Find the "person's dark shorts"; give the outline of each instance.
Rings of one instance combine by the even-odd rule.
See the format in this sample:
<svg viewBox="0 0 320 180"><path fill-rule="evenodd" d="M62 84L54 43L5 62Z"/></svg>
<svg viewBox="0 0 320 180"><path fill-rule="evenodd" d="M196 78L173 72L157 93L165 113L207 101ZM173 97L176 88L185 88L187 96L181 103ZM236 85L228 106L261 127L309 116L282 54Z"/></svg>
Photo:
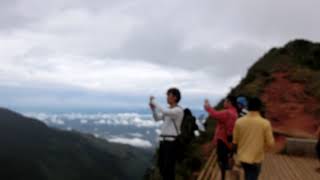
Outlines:
<svg viewBox="0 0 320 180"><path fill-rule="evenodd" d="M222 140L218 140L217 143L217 155L218 163L220 168L223 169L227 170L230 169L229 163L228 161L228 157L231 152L227 146Z"/></svg>
<svg viewBox="0 0 320 180"><path fill-rule="evenodd" d="M320 140L318 140L316 147L316 151L319 161L320 159Z"/></svg>

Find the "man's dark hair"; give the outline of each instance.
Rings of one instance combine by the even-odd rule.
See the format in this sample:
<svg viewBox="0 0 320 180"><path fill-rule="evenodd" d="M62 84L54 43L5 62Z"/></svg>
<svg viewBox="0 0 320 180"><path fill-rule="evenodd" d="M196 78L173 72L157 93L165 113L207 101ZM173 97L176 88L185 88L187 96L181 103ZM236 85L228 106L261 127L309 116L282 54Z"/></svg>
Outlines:
<svg viewBox="0 0 320 180"><path fill-rule="evenodd" d="M237 104L236 97L232 95L228 95L230 96L227 96L226 100L227 100L231 103L233 107L237 108Z"/></svg>
<svg viewBox="0 0 320 180"><path fill-rule="evenodd" d="M175 88L170 88L169 90L168 88L167 95L169 95L170 94L174 96L175 98L176 96L176 103L180 103L179 102L181 99L181 94L179 89Z"/></svg>
<svg viewBox="0 0 320 180"><path fill-rule="evenodd" d="M248 110L251 111L261 111L262 109L262 101L257 97L251 97L250 99L249 97L248 106Z"/></svg>

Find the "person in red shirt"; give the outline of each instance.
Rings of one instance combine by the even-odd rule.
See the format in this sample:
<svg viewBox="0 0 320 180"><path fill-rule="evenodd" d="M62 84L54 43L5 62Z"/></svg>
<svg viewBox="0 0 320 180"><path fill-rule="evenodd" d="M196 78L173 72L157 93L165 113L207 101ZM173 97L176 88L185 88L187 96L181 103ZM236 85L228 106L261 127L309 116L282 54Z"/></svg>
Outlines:
<svg viewBox="0 0 320 180"><path fill-rule="evenodd" d="M217 121L217 123L213 140L213 144L216 145L217 152L218 162L221 172L221 176L222 180L224 180L226 171L230 169L230 165L228 161L230 154L231 156L232 148L232 137L233 129L235 125L235 122L238 117L237 109L236 108L237 104L236 99L234 96L228 96L224 101L224 109L220 111L215 110L217 109L212 108L208 100L205 100L204 107L205 109L208 113L211 118Z"/></svg>

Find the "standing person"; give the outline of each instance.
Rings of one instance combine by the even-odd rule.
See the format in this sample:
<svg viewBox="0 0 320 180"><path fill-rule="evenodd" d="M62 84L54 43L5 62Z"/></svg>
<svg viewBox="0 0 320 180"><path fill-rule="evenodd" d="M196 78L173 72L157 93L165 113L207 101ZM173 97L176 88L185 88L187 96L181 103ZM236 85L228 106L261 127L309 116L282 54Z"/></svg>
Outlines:
<svg viewBox="0 0 320 180"><path fill-rule="evenodd" d="M264 152L266 148L270 148L274 145L274 141L272 129L270 122L262 117L259 111L260 111L262 107L262 103L258 97L249 99L248 107L249 113L245 116L237 120L234 130L233 137L233 143L237 150L237 158L241 163L245 173L245 180L257 180L259 176L262 162L264 159Z"/></svg>
<svg viewBox="0 0 320 180"><path fill-rule="evenodd" d="M243 96L238 96L237 99L237 107L239 119L240 118L246 115L247 115L248 111L247 109L248 101L247 103L247 98Z"/></svg>
<svg viewBox="0 0 320 180"><path fill-rule="evenodd" d="M217 121L213 143L217 148L217 153L219 168L220 166L221 176L222 180L226 179L225 178L226 170L232 169L231 168L229 162L229 157L231 153L232 133L234 126L236 120L238 116L237 114L236 103L236 98L232 96L228 96L224 101L224 110L220 111L218 111L211 107L211 106L208 100L205 100L205 104L204 107L207 112L208 112L210 117Z"/></svg>
<svg viewBox="0 0 320 180"><path fill-rule="evenodd" d="M178 88L170 88L167 92L167 102L169 106L168 108L163 108L156 103L154 97L150 96L150 104L149 104L153 114L153 116L156 121L160 121L160 120L164 121L161 128L160 141L159 153L158 162L159 167L161 176L162 176L163 180L175 180L175 173L176 151L177 149L175 140L180 133L180 128L184 115L184 111L178 104L181 98L181 94Z"/></svg>
<svg viewBox="0 0 320 180"><path fill-rule="evenodd" d="M319 161L320 161L320 124L319 122L319 126L316 132L316 136L318 140L316 147L316 150ZM320 173L320 168L319 166L316 170L316 171Z"/></svg>

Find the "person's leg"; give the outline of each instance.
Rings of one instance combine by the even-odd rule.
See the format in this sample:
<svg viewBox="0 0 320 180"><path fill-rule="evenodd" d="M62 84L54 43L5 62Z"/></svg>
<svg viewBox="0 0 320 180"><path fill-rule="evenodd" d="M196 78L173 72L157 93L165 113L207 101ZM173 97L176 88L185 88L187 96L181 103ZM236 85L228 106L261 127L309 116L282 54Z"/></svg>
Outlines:
<svg viewBox="0 0 320 180"><path fill-rule="evenodd" d="M258 180L261 169L261 164L254 164L252 167L252 180Z"/></svg>
<svg viewBox="0 0 320 180"><path fill-rule="evenodd" d="M259 174L260 174L261 164L254 164L242 163L242 166L244 170L245 174L245 180L258 180Z"/></svg>
<svg viewBox="0 0 320 180"><path fill-rule="evenodd" d="M174 180L175 178L175 171L176 153L175 154L176 150L175 142L167 141L166 142L166 155L164 161L165 159L164 166L164 177L163 175L164 180Z"/></svg>
<svg viewBox="0 0 320 180"><path fill-rule="evenodd" d="M163 162L162 167L162 176L163 180L166 180L168 177L168 166L169 156L168 158L169 154L169 145L167 141L163 141L163 153L162 160L163 160L162 164Z"/></svg>
<svg viewBox="0 0 320 180"><path fill-rule="evenodd" d="M170 142L169 146L168 163L168 180L174 180L175 178L175 172L176 156L176 142Z"/></svg>
<svg viewBox="0 0 320 180"><path fill-rule="evenodd" d="M225 180L226 170L224 168L220 168L221 176L221 180Z"/></svg>
<svg viewBox="0 0 320 180"><path fill-rule="evenodd" d="M161 177L165 176L164 175L164 166L165 150L165 143L162 141L160 141L159 151L158 158L158 165Z"/></svg>
<svg viewBox="0 0 320 180"><path fill-rule="evenodd" d="M320 141L319 139L316 146L316 150L319 162L320 162ZM320 165L317 169L316 167L316 171L320 173Z"/></svg>
<svg viewBox="0 0 320 180"><path fill-rule="evenodd" d="M225 145L223 141L219 140L218 140L217 144L217 148L218 164L220 169L221 175L221 179L224 180L225 178L226 171L228 168L228 149L226 145Z"/></svg>
<svg viewBox="0 0 320 180"><path fill-rule="evenodd" d="M245 163L242 163L243 171L244 169L245 180L249 180L250 178L250 169L249 164Z"/></svg>

